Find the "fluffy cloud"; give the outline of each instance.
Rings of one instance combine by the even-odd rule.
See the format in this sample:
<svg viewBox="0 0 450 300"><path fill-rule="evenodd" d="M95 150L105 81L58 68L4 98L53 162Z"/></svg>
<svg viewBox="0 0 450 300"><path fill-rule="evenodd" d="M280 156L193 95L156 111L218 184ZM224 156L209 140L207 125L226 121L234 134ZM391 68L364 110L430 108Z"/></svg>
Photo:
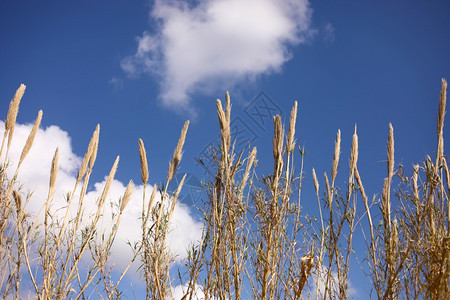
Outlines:
<svg viewBox="0 0 450 300"><path fill-rule="evenodd" d="M32 193L31 201L27 204L26 210L35 215L41 208L47 198L51 163L55 149L59 147L59 170L56 183L57 189L52 204L52 211L61 218L66 210L60 208L67 206L65 195L73 190L78 169L81 164L82 158L73 153L71 146L71 140L69 134L56 126L51 126L44 129L39 129L32 147L20 168L18 178L19 184L22 185L21 191L25 194ZM139 240L141 233L140 228L141 224L140 220L142 205L143 185L135 186L133 195L124 211L112 250L111 261L123 268L131 259L132 254L127 242L133 242ZM168 238L171 251L179 259L186 258L186 248L192 243L199 240L201 236L202 225L193 218L190 208L180 203L176 205ZM24 125L16 124L12 145L9 155L10 164L7 171L9 177L13 176L23 147L33 124ZM92 188L87 194L84 201L86 205L86 213L94 212L96 208L96 200L101 194L106 181L106 177L102 182L94 183ZM117 203L120 197L124 194L125 186L121 181L114 180L111 186L107 202L108 201ZM110 205L106 202L104 215L101 224L102 228L109 231L112 227L112 211ZM2 138L4 130L4 123L0 120L0 135ZM74 215L78 203L72 203L72 212ZM151 187L146 190L147 195L151 195ZM5 155L3 154L2 163Z"/></svg>
<svg viewBox="0 0 450 300"><path fill-rule="evenodd" d="M279 71L281 66L291 58L289 47L306 41L315 32L309 28L312 11L307 0L217 0L201 1L194 7L177 0L168 1L156 0L150 16L159 23L155 33L144 32L138 39L138 47L135 55L125 58L121 63L122 68L129 76L138 76L142 73L156 74L161 80L161 100L168 107L189 111L189 95L195 90L207 90L227 81L227 85L243 78L252 78L261 74Z"/></svg>
<svg viewBox="0 0 450 300"><path fill-rule="evenodd" d="M188 285L179 285L172 288L172 295L173 299L182 299L185 295L187 291ZM197 300L201 300L205 299L205 296L200 286L196 285L195 288L195 290L193 294L193 299Z"/></svg>

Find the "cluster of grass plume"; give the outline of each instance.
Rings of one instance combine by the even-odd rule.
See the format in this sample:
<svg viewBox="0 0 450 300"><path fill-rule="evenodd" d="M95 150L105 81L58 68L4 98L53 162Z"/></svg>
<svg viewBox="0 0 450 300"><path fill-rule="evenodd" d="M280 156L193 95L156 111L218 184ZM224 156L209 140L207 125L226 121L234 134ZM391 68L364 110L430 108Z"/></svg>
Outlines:
<svg viewBox="0 0 450 300"><path fill-rule="evenodd" d="M62 215L53 209L59 165L59 148L55 149L51 165L47 199L40 199L42 203L40 210L33 216L26 211L31 195L26 195L26 201L22 200L21 184L17 180L21 166L32 146L42 118L42 111L39 111L35 122L23 148L13 176L9 178L6 170L11 166L9 156L19 105L25 91L25 85L22 84L12 99L5 124L5 130L0 153L1 168L0 173L0 267L3 271L0 276L0 291L3 298L19 298L23 289L22 281L25 276L30 281L37 299L76 299L89 297L94 293L107 298L120 298L119 284L132 264L138 257L142 258L144 274L147 284L147 297L165 299L170 287L168 275L171 259L166 246L167 229L182 185L182 181L175 195L169 195L166 188L157 202L157 210L153 209L157 189L155 185L148 205L142 212L142 240L134 249L134 255L124 270L116 270L110 262L111 250L125 209L131 198L134 185L131 180L126 187L123 195L116 204L118 211L112 213L113 221L110 229L99 231L109 193L119 162L119 156L115 159L101 194L96 200L93 212L89 210L85 202L90 178L96 159L99 142L100 126L95 129L77 174L73 189L65 199L67 205L61 208ZM180 161L185 137L189 122L186 122L169 167L167 185L173 177ZM143 142L139 140L142 168L142 179L145 185L148 179L148 171ZM164 201L172 201L167 211ZM111 276L118 271L120 276ZM146 200L144 187L144 205ZM3 156L5 148L7 153Z"/></svg>
<svg viewBox="0 0 450 300"><path fill-rule="evenodd" d="M55 149L49 176L48 197L42 200L41 210L34 216L27 211L30 195L24 195L17 180L20 168L31 148L42 118L42 110L38 114L12 176L8 177L6 170L11 167L9 157L16 119L25 86L21 85L10 103L0 153L0 267L3 271L0 276L0 291L3 297L19 298L24 278L31 283L38 299L88 298L95 294L99 297L111 299L122 298L119 284L136 259L140 262L139 269L145 285L147 299L173 299L173 285L176 280L185 288L182 299L300 299L311 297L318 299L346 299L350 297L349 276L353 257L368 264L362 267L372 284L370 295L380 299L450 299L450 177L447 158L444 154L444 124L447 82L442 80L437 123L437 144L436 159L427 156L422 165L414 164L412 176L406 175L403 165L395 165L394 128L389 124L387 144L387 174L380 197L375 196L369 201L358 166L358 138L356 126L353 135L349 161L348 180L341 189L336 182L341 154L341 130L337 132L330 176L325 172L322 187L314 168L311 175L318 206L315 223L302 210L300 199L306 173L303 169L304 150L296 145L295 132L297 113L297 101L293 106L286 135L281 116L274 116L273 155L274 165L272 174L260 175L256 147L237 152L230 127L231 103L229 94L225 94L225 107L219 99L216 103L221 136L218 147L212 149L209 160L215 162L211 178L204 183L204 202L200 209L204 217L202 239L187 250L186 269L178 269L178 279L172 278L175 259L167 244L170 225L185 177L172 194L168 189L181 161L189 120L184 125L170 162L165 183L160 186L154 185L148 196L149 169L144 141L138 140L142 182L141 239L132 246L133 256L122 271L110 263L111 250L124 211L131 198L134 184L130 181L118 203L111 230L98 233L109 191L117 169L119 158L115 160L93 212L86 212L85 197L97 154L100 126L95 129L80 167L72 191L68 193L62 217L52 210L58 173L59 150ZM355 252L353 239L358 224L362 228L368 250L364 253Z"/></svg>

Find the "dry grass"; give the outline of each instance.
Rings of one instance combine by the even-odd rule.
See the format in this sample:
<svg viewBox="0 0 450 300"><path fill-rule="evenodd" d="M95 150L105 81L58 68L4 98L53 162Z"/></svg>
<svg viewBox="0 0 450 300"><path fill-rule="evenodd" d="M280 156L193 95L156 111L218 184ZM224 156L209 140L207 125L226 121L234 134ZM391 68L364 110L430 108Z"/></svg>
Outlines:
<svg viewBox="0 0 450 300"><path fill-rule="evenodd" d="M378 299L415 298L450 299L450 208L449 203L450 177L447 159L444 155L444 123L447 83L443 79L437 121L437 152L435 160L428 156L423 164L416 164L411 175L407 176L403 167L395 165L394 129L390 123L387 137L387 175L380 198L375 196L369 201L358 166L358 137L355 125L350 153L348 179L343 190L336 183L341 153L341 131L337 132L331 170L331 182L325 172L322 185L313 168L312 177L318 206L316 223L301 210L301 191L304 183L303 158L304 150L296 146L295 133L297 102L293 105L286 135L280 115L274 116L273 155L273 173L260 177L256 147L237 153L230 128L231 104L229 93L225 95L225 106L217 99L217 111L221 136L219 146L213 150L210 158L215 162L214 174L204 186L206 197L204 205L200 209L204 216L203 236L199 243L189 248L186 269L180 269L179 282L186 287L183 299L241 299L251 297L257 299L300 299L315 295L316 299L349 299L349 277L352 258L367 262L366 272ZM86 192L97 155L100 131L99 125L94 131L76 178L73 190L67 194L67 204L60 218L53 209L58 173L59 150L55 149L49 176L48 197L42 201L43 218L26 212L30 196L23 194L17 181L21 165L31 148L42 117L40 111L23 149L13 177L8 178L9 156L19 104L26 87L21 85L12 99L6 120L0 155L0 269L0 292L4 298L19 298L24 279L31 283L39 299L89 298L93 295L106 298L121 298L119 284L134 261L138 260L148 299L173 299L172 288L175 279L171 277L174 259L167 245L169 227L185 177L172 194L167 190L176 173L181 159L189 122L184 125L168 168L166 182L161 186L154 185L149 197L146 192L149 179L149 172L144 141L138 141L143 189L141 219L141 240L132 246L133 256L119 276L111 276L116 270L110 262L111 249L125 209L131 198L134 184L130 181L118 203L111 230L104 232L97 231L102 220L106 200L117 169L119 157L114 162L94 211L86 212ZM362 225L367 247L367 253L354 253L353 240L357 225ZM300 156L299 162L294 160L297 148ZM361 208L357 205L359 194L363 201Z"/></svg>

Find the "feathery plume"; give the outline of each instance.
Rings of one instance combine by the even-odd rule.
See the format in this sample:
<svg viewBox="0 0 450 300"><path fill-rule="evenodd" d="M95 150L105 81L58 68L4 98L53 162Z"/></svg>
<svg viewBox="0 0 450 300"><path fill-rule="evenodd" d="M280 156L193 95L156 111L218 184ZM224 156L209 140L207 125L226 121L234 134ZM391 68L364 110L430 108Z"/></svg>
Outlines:
<svg viewBox="0 0 450 300"><path fill-rule="evenodd" d="M275 176L279 176L281 171L283 161L282 161L283 139L283 129L281 123L281 119L280 115L277 115L273 117L274 127L273 146L274 168L274 174Z"/></svg>
<svg viewBox="0 0 450 300"><path fill-rule="evenodd" d="M316 174L314 167L312 170L312 174L314 183L315 191L316 191L316 195L318 196L319 190L319 185Z"/></svg>
<svg viewBox="0 0 450 300"><path fill-rule="evenodd" d="M156 183L153 187L151 196L150 197L149 202L147 208L147 214L146 212L147 219L150 214L151 208L152 208L156 198L157 187Z"/></svg>
<svg viewBox="0 0 450 300"><path fill-rule="evenodd" d="M20 166L23 161L31 148L32 145L38 129L40 125L43 113L42 110L39 110L38 114L33 127L27 139L24 147L22 151L21 156L19 160L18 166Z"/></svg>
<svg viewBox="0 0 450 300"><path fill-rule="evenodd" d="M5 132L9 131L10 129L14 127L15 124L20 102L24 94L26 87L24 84L21 84L17 90L13 98L10 103L9 108L7 115L7 117L5 123Z"/></svg>
<svg viewBox="0 0 450 300"><path fill-rule="evenodd" d="M133 181L131 180L130 180L126 188L123 196L121 205L120 212L124 212L123 211L128 203L131 197L132 192L134 187Z"/></svg>
<svg viewBox="0 0 450 300"><path fill-rule="evenodd" d="M139 150L141 169L141 175L142 181L144 185L148 182L149 175L148 166L147 160L145 147L143 142L142 139L140 139L138 140L139 146Z"/></svg>
<svg viewBox="0 0 450 300"><path fill-rule="evenodd" d="M297 115L297 106L298 104L296 100L292 109L292 111L291 109L289 128L288 131L286 147L289 152L293 150L294 144L295 127Z"/></svg>
<svg viewBox="0 0 450 300"><path fill-rule="evenodd" d="M97 156L98 147L99 141L99 136L100 126L98 123L97 125L93 135L93 142L91 155L89 161L89 169L92 170L94 164ZM88 147L89 149L89 146Z"/></svg>
<svg viewBox="0 0 450 300"><path fill-rule="evenodd" d="M364 203L366 207L366 209L368 209L368 205L367 207L368 202L368 198L365 192L365 190L360 176L359 172L357 168L355 168L355 173L354 171L355 177L355 178L359 187Z"/></svg>
<svg viewBox="0 0 450 300"><path fill-rule="evenodd" d="M181 132L181 134L177 145L174 151L173 157L171 162L169 163L169 167L167 179L167 184L171 181L176 172L176 169L182 157L182 150L185 140L185 139L189 124L189 121L186 121Z"/></svg>
<svg viewBox="0 0 450 300"><path fill-rule="evenodd" d="M253 164L254 160L255 159L257 150L256 147L254 147L248 159L247 164L243 177L241 181L240 188L239 196L238 198L240 199L243 193L243 190L246 184L250 173L250 169Z"/></svg>
<svg viewBox="0 0 450 300"><path fill-rule="evenodd" d="M390 230L390 226L391 221L390 218L391 214L390 195L389 196L390 190L390 182L388 178L385 178L383 187L382 198L382 212L385 224L387 225Z"/></svg>
<svg viewBox="0 0 450 300"><path fill-rule="evenodd" d="M325 180L326 188L327 195L329 208L332 209L332 202L333 202L330 186L328 177L325 171L324 176Z"/></svg>
<svg viewBox="0 0 450 300"><path fill-rule="evenodd" d="M417 201L421 200L419 198L418 181L419 165L415 164L414 166L413 177L413 190L414 196L416 201Z"/></svg>
<svg viewBox="0 0 450 300"><path fill-rule="evenodd" d="M353 133L351 152L350 165L350 174L354 174L354 171L356 168L358 157L358 137L356 131L357 133L357 127L355 123L354 135Z"/></svg>
<svg viewBox="0 0 450 300"><path fill-rule="evenodd" d="M217 112L220 126L222 143L222 147L226 153L228 153L230 145L231 137L230 128L227 116L228 112L228 107L227 105L227 110L225 113L222 107L221 101L217 98L216 104L217 108Z"/></svg>
<svg viewBox="0 0 450 300"><path fill-rule="evenodd" d="M174 212L175 206L178 200L179 194L184 183L186 176L186 174L185 173L181 180L178 186L174 196L172 199L172 202L168 218L168 222L170 222Z"/></svg>
<svg viewBox="0 0 450 300"><path fill-rule="evenodd" d="M16 207L17 216L19 216L19 214L21 210L22 204L21 196L15 189L13 192L13 197L15 201Z"/></svg>
<svg viewBox="0 0 450 300"><path fill-rule="evenodd" d="M57 147L53 157L52 162L50 175L49 188L49 197L50 199L53 195L55 190L55 184L57 176L58 170L59 150Z"/></svg>
<svg viewBox="0 0 450 300"><path fill-rule="evenodd" d="M100 127L98 124L91 138L88 148L84 157L77 176L77 182L80 182L83 176L85 175L89 161L93 158L95 159L96 157L96 153L93 157L94 150L96 150L96 144L98 148L98 144L99 132Z"/></svg>
<svg viewBox="0 0 450 300"><path fill-rule="evenodd" d="M5 124L5 129L4 136L0 152L0 157L3 152L3 148L6 136L8 133L7 152L10 147L13 135L14 129L19 108L19 105L22 98L24 94L26 87L24 84L21 84L17 90L13 98L10 103Z"/></svg>
<svg viewBox="0 0 450 300"><path fill-rule="evenodd" d="M228 128L230 126L231 110L231 104L229 92L227 91L225 96L226 102L226 110L225 112L226 116L227 124Z"/></svg>
<svg viewBox="0 0 450 300"><path fill-rule="evenodd" d="M340 154L340 153L341 133L339 129L336 136L335 144L335 148L333 160L332 169L332 184L334 187L334 182L336 178L338 169Z"/></svg>
<svg viewBox="0 0 450 300"><path fill-rule="evenodd" d="M394 137L393 128L391 123L389 123L389 134L388 138L387 155L388 178L389 184L390 184L393 175L394 165Z"/></svg>
<svg viewBox="0 0 450 300"><path fill-rule="evenodd" d="M104 203L109 192L110 187L114 178L115 174L116 173L119 160L119 156L118 155L111 169L106 181L105 186L102 192L101 196L98 201L99 207L102 207L103 203Z"/></svg>
<svg viewBox="0 0 450 300"><path fill-rule="evenodd" d="M445 113L446 103L446 97L447 83L445 79L442 79L442 86L440 94L439 110L438 114L437 123L437 127L438 145L436 163L436 168L437 168L439 164L439 160L440 160L444 153L444 147L443 130Z"/></svg>

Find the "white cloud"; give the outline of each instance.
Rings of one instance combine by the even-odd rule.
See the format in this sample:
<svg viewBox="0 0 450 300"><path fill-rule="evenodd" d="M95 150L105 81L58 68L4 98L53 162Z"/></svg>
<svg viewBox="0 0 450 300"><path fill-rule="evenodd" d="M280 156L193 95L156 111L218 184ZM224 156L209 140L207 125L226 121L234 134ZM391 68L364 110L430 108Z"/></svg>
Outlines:
<svg viewBox="0 0 450 300"><path fill-rule="evenodd" d="M27 211L35 215L40 209L47 198L51 163L55 150L58 146L60 153L59 162L59 170L56 183L57 188L52 205L52 211L61 218L66 210L59 209L66 206L65 195L73 190L75 180L82 158L73 153L71 145L71 140L68 133L55 126L51 126L44 129L39 129L31 149L20 168L18 178L19 183L24 185L21 191L25 194L32 192L32 197L27 207ZM131 259L132 255L131 250L127 243L139 240L141 235L141 218L143 185L135 186L133 195L124 211L112 250L111 262L118 264L123 269ZM189 208L180 203L176 205L172 221L171 231L168 237L169 247L173 254L179 259L185 258L187 254L186 250L191 243L199 240L201 236L202 224L194 219ZM12 145L9 155L10 166L7 171L9 178L13 176L23 147L33 124L24 125L16 124ZM110 230L112 226L110 201L117 203L125 190L125 184L115 179L111 186L101 225L103 229ZM87 193L84 202L86 206L86 213L94 212L96 208L96 200L101 194L106 181L106 176L104 181L93 184L93 189ZM0 138L4 135L4 122L0 121ZM75 214L77 204L74 200L71 213ZM150 186L146 192L149 197L152 191ZM1 159L3 163L5 154Z"/></svg>
<svg viewBox="0 0 450 300"><path fill-rule="evenodd" d="M335 27L330 23L326 23L322 31L323 39L326 44L332 44L335 40L336 36L335 31Z"/></svg>
<svg viewBox="0 0 450 300"><path fill-rule="evenodd" d="M182 298L186 293L188 286L187 284L183 285L179 285L172 288L172 295L173 299L182 299ZM193 299L198 300L206 299L205 298L205 296L200 286L196 285L195 288L195 290L193 294Z"/></svg>
<svg viewBox="0 0 450 300"><path fill-rule="evenodd" d="M123 80L119 78L115 77L111 78L108 82L114 89L115 90L121 89L123 86Z"/></svg>
<svg viewBox="0 0 450 300"><path fill-rule="evenodd" d="M306 293L308 299L316 299L317 291L319 294L318 298L321 299L326 298L324 297L325 291L325 287L326 283L325 281L327 276L328 268L323 264L322 267L311 274L309 281L310 282L309 293ZM347 278L347 294L351 300L358 296L358 291L352 284L351 280ZM335 271L331 271L331 283L333 291L338 289L338 275Z"/></svg>
<svg viewBox="0 0 450 300"><path fill-rule="evenodd" d="M307 0L216 0L200 1L196 7L190 7L184 2L176 0L168 1L156 0L150 16L160 23L155 33L144 32L141 37L137 37L138 47L135 54L122 60L121 67L130 77L138 76L142 73L156 74L161 80L161 99L166 106L179 110L192 111L189 104L193 91L213 88L225 82L230 84L244 78L252 78L261 74L279 71L282 65L291 58L289 46L305 42L314 32L310 27L310 23L312 11Z"/></svg>

